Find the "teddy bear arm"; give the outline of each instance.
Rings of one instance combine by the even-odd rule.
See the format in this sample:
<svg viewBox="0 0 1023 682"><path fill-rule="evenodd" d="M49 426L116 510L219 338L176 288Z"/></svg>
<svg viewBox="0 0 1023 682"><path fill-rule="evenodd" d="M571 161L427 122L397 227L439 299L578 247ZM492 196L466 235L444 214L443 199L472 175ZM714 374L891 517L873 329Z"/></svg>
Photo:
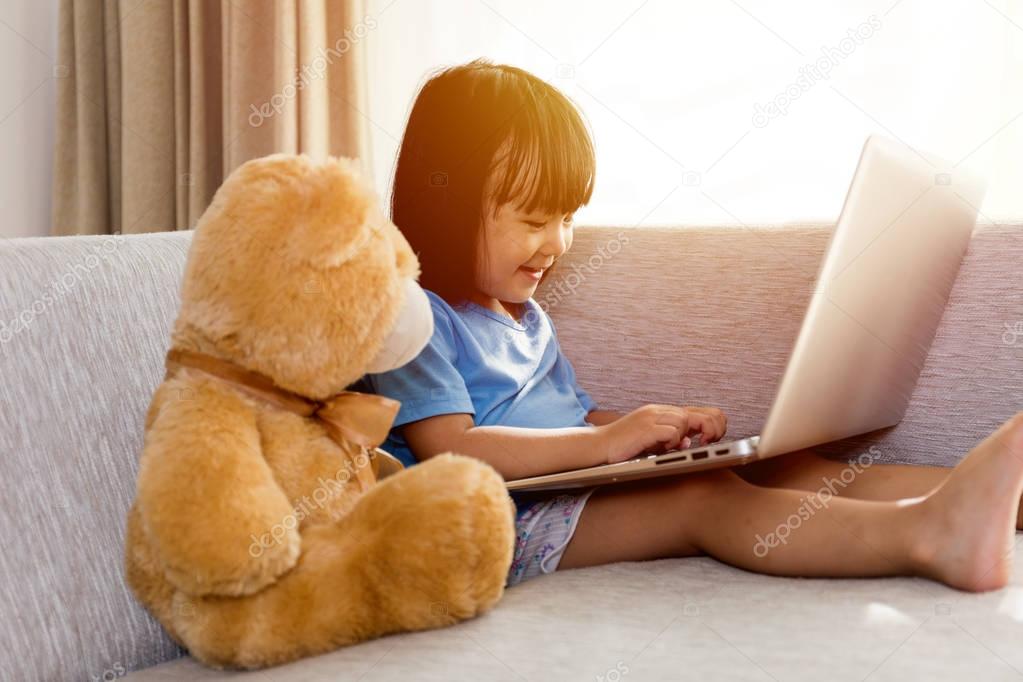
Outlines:
<svg viewBox="0 0 1023 682"><path fill-rule="evenodd" d="M146 434L138 478L137 501L144 531L163 567L167 579L179 589L193 595L241 595L253 593L270 584L296 563L300 548L300 539L296 525L287 522L295 511L264 458L254 412L242 400L209 386L193 386L187 400L166 400L154 414Z"/></svg>

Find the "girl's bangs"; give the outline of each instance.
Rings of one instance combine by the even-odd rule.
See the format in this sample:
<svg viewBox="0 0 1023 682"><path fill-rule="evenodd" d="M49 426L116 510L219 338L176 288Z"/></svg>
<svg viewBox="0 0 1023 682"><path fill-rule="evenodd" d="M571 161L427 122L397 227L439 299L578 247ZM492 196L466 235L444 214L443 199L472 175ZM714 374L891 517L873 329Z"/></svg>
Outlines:
<svg viewBox="0 0 1023 682"><path fill-rule="evenodd" d="M542 96L533 106L526 106L512 121L507 154L496 160L494 172L503 174L494 194L496 206L513 201L521 209L530 214L540 209L545 216L572 212L588 202L592 194L595 171L595 156L590 137L579 115L565 98Z"/></svg>

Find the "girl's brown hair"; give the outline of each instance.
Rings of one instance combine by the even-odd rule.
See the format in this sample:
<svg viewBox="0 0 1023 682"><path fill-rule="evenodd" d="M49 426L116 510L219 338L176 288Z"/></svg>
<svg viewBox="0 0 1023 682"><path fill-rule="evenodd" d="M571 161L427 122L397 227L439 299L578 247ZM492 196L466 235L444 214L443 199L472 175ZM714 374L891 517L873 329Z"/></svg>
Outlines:
<svg viewBox="0 0 1023 682"><path fill-rule="evenodd" d="M419 283L453 305L468 299L475 284L476 257L484 216L484 188L492 172L505 169L493 178L493 207L513 201L528 212L540 210L546 215L569 213L590 201L595 175L595 156L591 136L576 106L559 90L522 69L480 60L442 70L430 76L415 99L398 155L391 201L391 217L419 256L422 272ZM506 144L509 153L498 160L495 153ZM543 280L553 270L545 270Z"/></svg>

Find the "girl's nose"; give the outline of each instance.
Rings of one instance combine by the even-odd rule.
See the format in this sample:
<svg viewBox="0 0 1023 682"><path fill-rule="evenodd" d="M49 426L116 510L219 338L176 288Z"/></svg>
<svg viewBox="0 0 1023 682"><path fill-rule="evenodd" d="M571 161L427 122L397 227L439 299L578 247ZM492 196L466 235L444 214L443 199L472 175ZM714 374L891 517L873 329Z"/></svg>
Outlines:
<svg viewBox="0 0 1023 682"><path fill-rule="evenodd" d="M568 232L564 227L560 219L554 221L548 226L547 253L557 258L561 256L567 249L569 245L568 238Z"/></svg>

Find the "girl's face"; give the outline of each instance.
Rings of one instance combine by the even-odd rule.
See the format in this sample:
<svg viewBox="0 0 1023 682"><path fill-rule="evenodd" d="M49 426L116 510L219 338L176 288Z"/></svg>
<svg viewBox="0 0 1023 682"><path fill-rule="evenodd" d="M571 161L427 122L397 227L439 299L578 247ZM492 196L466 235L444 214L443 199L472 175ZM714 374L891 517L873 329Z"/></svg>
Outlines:
<svg viewBox="0 0 1023 682"><path fill-rule="evenodd" d="M476 286L480 303L501 313L501 302L516 304L524 303L535 291L543 271L570 248L573 236L573 214L546 215L538 211L528 213L509 202L493 209L493 204L488 201L477 258Z"/></svg>

